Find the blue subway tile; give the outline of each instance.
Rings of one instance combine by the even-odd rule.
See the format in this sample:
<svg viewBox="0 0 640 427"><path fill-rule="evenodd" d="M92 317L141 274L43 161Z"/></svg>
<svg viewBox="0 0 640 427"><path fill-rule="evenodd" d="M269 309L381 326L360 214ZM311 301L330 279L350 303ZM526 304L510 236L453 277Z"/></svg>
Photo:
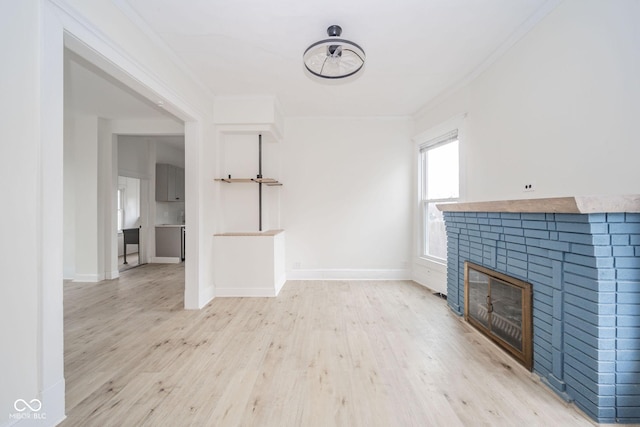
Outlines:
<svg viewBox="0 0 640 427"><path fill-rule="evenodd" d="M615 267L618 268L633 268L637 269L640 268L640 257L630 256L632 257L616 257L615 260Z"/></svg>
<svg viewBox="0 0 640 427"><path fill-rule="evenodd" d="M537 264L539 266L543 266L551 268L552 264L552 260L545 256L540 256L532 254L529 250L529 248L526 249L528 249L527 253L529 254L528 257L529 262L533 264Z"/></svg>
<svg viewBox="0 0 640 427"><path fill-rule="evenodd" d="M496 233L488 232L483 232L482 231L481 236L484 239L488 239L496 241L500 239L500 235Z"/></svg>
<svg viewBox="0 0 640 427"><path fill-rule="evenodd" d="M546 221L546 215L543 213L523 213L522 212L521 217L523 220L542 221Z"/></svg>
<svg viewBox="0 0 640 427"><path fill-rule="evenodd" d="M616 278L616 270L611 268L597 268L589 267L571 263L564 263L564 271L568 273L572 273L589 278L601 280L612 280ZM619 271L624 271L626 270L617 270Z"/></svg>
<svg viewBox="0 0 640 427"><path fill-rule="evenodd" d="M620 300L626 298L617 297L619 302L617 306L617 311L618 317L623 316L640 316L640 304L631 304L621 303Z"/></svg>
<svg viewBox="0 0 640 427"><path fill-rule="evenodd" d="M499 214L502 219L520 219L521 217L520 213L510 213L503 212Z"/></svg>
<svg viewBox="0 0 640 427"><path fill-rule="evenodd" d="M557 231L574 233L587 234L591 234L591 228L592 224L582 222L578 223L572 222L557 222L556 227Z"/></svg>
<svg viewBox="0 0 640 427"><path fill-rule="evenodd" d="M507 250L516 251L526 253L526 246L522 244L513 243L507 242L506 245Z"/></svg>
<svg viewBox="0 0 640 427"><path fill-rule="evenodd" d="M569 252L570 248L570 244L566 242L560 241L556 241L550 240L546 241L542 239L539 243L539 247L546 249L555 250L553 251Z"/></svg>
<svg viewBox="0 0 640 427"><path fill-rule="evenodd" d="M638 352L631 350L619 350L621 351L617 351L617 360L620 361L640 361L640 352ZM638 389L637 390L638 394L640 394L640 383L637 384Z"/></svg>
<svg viewBox="0 0 640 427"><path fill-rule="evenodd" d="M640 222L640 213L626 213L625 216L625 221L628 222Z"/></svg>
<svg viewBox="0 0 640 427"><path fill-rule="evenodd" d="M529 246L539 247L541 241L547 241L543 239L542 240L540 239L530 237L526 237L525 239L525 243L528 247Z"/></svg>
<svg viewBox="0 0 640 427"><path fill-rule="evenodd" d="M629 235L612 235L611 238L611 244L615 246L625 246L629 245L630 240L629 239Z"/></svg>
<svg viewBox="0 0 640 427"><path fill-rule="evenodd" d="M546 230L547 228L547 222L545 221L533 221L523 220L522 223L522 227L526 229L531 229Z"/></svg>
<svg viewBox="0 0 640 427"><path fill-rule="evenodd" d="M610 245L611 237L610 235L593 235L592 237L592 241L593 245L598 246L605 246Z"/></svg>
<svg viewBox="0 0 640 427"><path fill-rule="evenodd" d="M540 257L547 258L549 257L549 253L548 249L541 248L537 247L529 246L527 248L527 253L529 254L536 255Z"/></svg>
<svg viewBox="0 0 640 427"><path fill-rule="evenodd" d="M620 350L632 350L636 351L640 350L640 339L623 339L619 338L617 341L617 349Z"/></svg>
<svg viewBox="0 0 640 427"><path fill-rule="evenodd" d="M603 268L612 268L614 265L614 257L593 257L569 253L565 255L565 262L570 263L586 266L592 267Z"/></svg>
<svg viewBox="0 0 640 427"><path fill-rule="evenodd" d="M599 338L614 338L615 334L616 318L615 314L605 315L598 313L594 313L572 304L567 301L565 304L565 312L564 312L567 323L572 324L578 328Z"/></svg>
<svg viewBox="0 0 640 427"><path fill-rule="evenodd" d="M541 239L549 239L550 233L549 235L549 231L543 230L529 229L525 229L524 232L524 236L527 237L531 237Z"/></svg>
<svg viewBox="0 0 640 427"><path fill-rule="evenodd" d="M607 218L605 213L597 213L593 214L589 214L588 217L589 222L596 223L606 222Z"/></svg>
<svg viewBox="0 0 640 427"><path fill-rule="evenodd" d="M563 242L574 243L584 244L588 245L593 244L593 236L588 234L573 233L565 232L559 232L559 237L558 235L559 240Z"/></svg>
<svg viewBox="0 0 640 427"><path fill-rule="evenodd" d="M638 383L634 384L618 384L617 389L617 394L620 395L626 395L639 396L640 399L640 380Z"/></svg>
<svg viewBox="0 0 640 427"><path fill-rule="evenodd" d="M502 226L506 228L508 227L511 228L522 228L522 221L518 219L519 220L507 219L503 219L502 222Z"/></svg>
<svg viewBox="0 0 640 427"><path fill-rule="evenodd" d="M623 213L608 213L607 215L606 213L607 219L607 221L611 223L618 222L624 222L625 220L625 214Z"/></svg>
<svg viewBox="0 0 640 427"><path fill-rule="evenodd" d="M578 349L587 356L601 361L616 361L616 349L608 349L600 348L595 346L587 345L586 346L584 342L570 334L565 334L565 343L574 347Z"/></svg>
<svg viewBox="0 0 640 427"><path fill-rule="evenodd" d="M508 227L503 227L503 232L505 235L524 236L524 230L520 228Z"/></svg>
<svg viewBox="0 0 640 427"><path fill-rule="evenodd" d="M619 327L640 327L640 316L636 315L622 315L618 314L617 319L618 328Z"/></svg>
<svg viewBox="0 0 640 427"><path fill-rule="evenodd" d="M550 266L546 266L530 262L528 265L528 269L531 274L531 272L536 273L542 275L549 279L551 279L552 275L552 270Z"/></svg>
<svg viewBox="0 0 640 427"><path fill-rule="evenodd" d="M640 234L640 223L610 223L609 226L609 232L612 234Z"/></svg>
<svg viewBox="0 0 640 427"><path fill-rule="evenodd" d="M589 221L589 216L585 214L556 214L555 217L556 222L583 222L585 223Z"/></svg>
<svg viewBox="0 0 640 427"><path fill-rule="evenodd" d="M513 251L507 251L507 258L518 259L516 260L526 261L528 260L528 256L527 254L523 252Z"/></svg>
<svg viewBox="0 0 640 427"><path fill-rule="evenodd" d="M521 268L511 265L507 264L507 273L514 276L515 277L522 280L526 280L527 275L527 271L526 268Z"/></svg>
<svg viewBox="0 0 640 427"><path fill-rule="evenodd" d="M612 360L605 361L593 358L585 354L582 350L571 345L565 345L565 350L568 355L575 359L580 361L585 364L600 372L615 372L615 368L616 362Z"/></svg>
<svg viewBox="0 0 640 427"><path fill-rule="evenodd" d="M618 280L629 281L636 281L640 280L640 269L625 269L619 268L621 269L617 269L616 276Z"/></svg>
<svg viewBox="0 0 640 427"><path fill-rule="evenodd" d="M636 293L640 292L640 281L635 280L637 281L618 281L617 288L618 292L621 293Z"/></svg>
<svg viewBox="0 0 640 427"><path fill-rule="evenodd" d="M616 294L613 292L602 292L591 290L568 283L567 282L564 286L566 294L578 295L583 298L590 301L600 304L609 304L615 307L616 298Z"/></svg>
<svg viewBox="0 0 640 427"><path fill-rule="evenodd" d="M615 372L613 371L604 372L599 370L597 366L583 363L583 361L573 357L571 354L567 354L565 358L566 363L570 365L575 369L582 373L587 383L593 384L593 386L589 388L595 391L601 385L615 385Z"/></svg>

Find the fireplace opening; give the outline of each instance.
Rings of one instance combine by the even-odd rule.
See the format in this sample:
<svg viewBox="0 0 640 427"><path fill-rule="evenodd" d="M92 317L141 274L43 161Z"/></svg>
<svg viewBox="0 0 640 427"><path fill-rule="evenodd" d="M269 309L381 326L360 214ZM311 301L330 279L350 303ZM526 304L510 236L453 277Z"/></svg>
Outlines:
<svg viewBox="0 0 640 427"><path fill-rule="evenodd" d="M533 360L532 353L532 335L531 284L466 261L465 266L465 306L464 317L466 321L483 333L504 349L528 369L532 369Z"/></svg>

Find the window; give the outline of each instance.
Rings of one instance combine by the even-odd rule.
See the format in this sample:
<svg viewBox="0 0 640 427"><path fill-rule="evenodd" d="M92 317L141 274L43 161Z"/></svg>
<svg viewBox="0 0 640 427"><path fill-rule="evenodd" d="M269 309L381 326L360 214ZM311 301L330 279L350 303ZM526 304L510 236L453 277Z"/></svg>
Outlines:
<svg viewBox="0 0 640 427"><path fill-rule="evenodd" d="M454 130L437 138L428 141L420 146L420 203L422 230L422 256L440 261L446 261L446 235L443 216L436 206L440 203L448 203L457 201L459 197L459 150L458 131Z"/></svg>

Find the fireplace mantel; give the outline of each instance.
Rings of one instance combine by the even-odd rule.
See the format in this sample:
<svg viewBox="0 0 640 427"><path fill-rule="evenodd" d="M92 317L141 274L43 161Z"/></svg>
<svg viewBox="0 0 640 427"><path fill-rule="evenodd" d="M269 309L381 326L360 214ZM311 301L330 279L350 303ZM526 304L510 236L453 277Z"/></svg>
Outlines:
<svg viewBox="0 0 640 427"><path fill-rule="evenodd" d="M559 213L580 214L629 212L634 213L640 212L640 195L621 195L619 196L583 196L548 198L494 201L441 204L436 205L440 211L447 212L498 212L521 213Z"/></svg>

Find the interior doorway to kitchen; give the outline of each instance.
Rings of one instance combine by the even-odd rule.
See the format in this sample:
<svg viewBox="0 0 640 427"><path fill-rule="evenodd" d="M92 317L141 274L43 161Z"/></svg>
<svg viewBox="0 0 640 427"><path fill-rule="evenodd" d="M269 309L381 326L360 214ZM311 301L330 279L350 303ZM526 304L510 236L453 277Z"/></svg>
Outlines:
<svg viewBox="0 0 640 427"><path fill-rule="evenodd" d="M146 230L142 229L143 220L142 199L142 190L141 179L133 177L123 176L118 176L117 200L116 207L118 252L118 270L121 272L138 266L144 263L145 259L142 256L143 240Z"/></svg>

